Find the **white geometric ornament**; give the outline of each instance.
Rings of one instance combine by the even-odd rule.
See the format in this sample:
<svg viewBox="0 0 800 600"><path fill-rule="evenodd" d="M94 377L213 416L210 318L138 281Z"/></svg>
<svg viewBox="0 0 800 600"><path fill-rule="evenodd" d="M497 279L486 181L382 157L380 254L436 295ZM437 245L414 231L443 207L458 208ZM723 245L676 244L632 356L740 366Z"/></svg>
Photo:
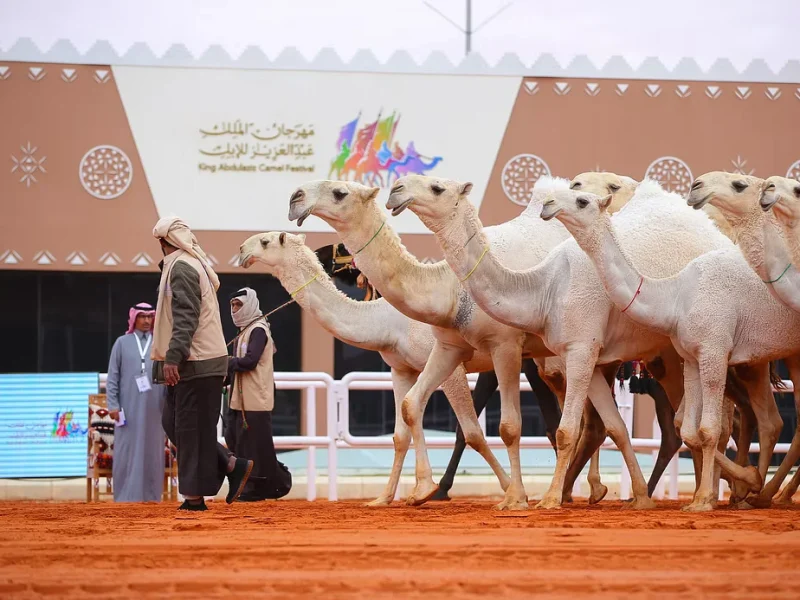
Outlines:
<svg viewBox="0 0 800 600"><path fill-rule="evenodd" d="M240 258L239 254L235 254L228 262L228 264L234 267L238 267L241 266Z"/></svg>
<svg viewBox="0 0 800 600"><path fill-rule="evenodd" d="M11 74L11 71L9 67L5 65L1 66L0 67L0 80L5 80L9 78Z"/></svg>
<svg viewBox="0 0 800 600"><path fill-rule="evenodd" d="M538 82L532 81L524 81L524 87L525 91L530 95L535 95L539 90L539 86Z"/></svg>
<svg viewBox="0 0 800 600"><path fill-rule="evenodd" d="M771 100L774 101L779 99L782 93L780 88L776 87L768 87L764 92L766 97Z"/></svg>
<svg viewBox="0 0 800 600"><path fill-rule="evenodd" d="M99 83L107 83L110 79L110 74L109 70L103 69L96 69L94 73L94 79Z"/></svg>
<svg viewBox="0 0 800 600"><path fill-rule="evenodd" d="M534 185L542 175L550 175L550 169L544 160L534 154L519 154L509 160L503 168L501 178L502 187L507 198L517 205L525 207L529 204Z"/></svg>
<svg viewBox="0 0 800 600"><path fill-rule="evenodd" d="M735 95L742 100L746 100L753 94L748 86L741 86L736 88Z"/></svg>
<svg viewBox="0 0 800 600"><path fill-rule="evenodd" d="M0 257L0 262L4 264L10 265L14 265L18 264L22 261L22 257L16 251L10 250L6 250Z"/></svg>
<svg viewBox="0 0 800 600"><path fill-rule="evenodd" d="M616 90L615 90L618 95L621 96L625 94L629 88L629 84L622 83L618 83L617 85L616 83Z"/></svg>
<svg viewBox="0 0 800 600"><path fill-rule="evenodd" d="M658 97L661 93L661 86L658 84L648 84L645 89L645 92L648 96L653 98Z"/></svg>
<svg viewBox="0 0 800 600"><path fill-rule="evenodd" d="M651 179L658 182L665 190L685 196L689 193L693 180L692 174L687 164L679 158L668 156L664 156L657 159L650 164L645 173L645 178Z"/></svg>
<svg viewBox="0 0 800 600"><path fill-rule="evenodd" d="M217 266L219 263L215 256L208 254L207 257L208 261L211 265L213 267Z"/></svg>
<svg viewBox="0 0 800 600"><path fill-rule="evenodd" d="M141 252L135 256L132 261L135 266L142 267L147 267L153 264L153 260L147 253Z"/></svg>
<svg viewBox="0 0 800 600"><path fill-rule="evenodd" d="M77 78L77 73L76 69L68 68L63 68L61 76L62 80L68 83L74 82Z"/></svg>
<svg viewBox="0 0 800 600"><path fill-rule="evenodd" d="M587 83L585 87L585 91L588 96L594 97L598 95L600 91L600 87L598 83L591 82L593 83Z"/></svg>
<svg viewBox="0 0 800 600"><path fill-rule="evenodd" d="M719 98L722 92L720 86L710 85L706 87L705 93L710 99L715 99Z"/></svg>
<svg viewBox="0 0 800 600"><path fill-rule="evenodd" d="M571 87L568 82L556 82L554 86L554 90L556 94L562 96L567 95L571 91Z"/></svg>
<svg viewBox="0 0 800 600"><path fill-rule="evenodd" d="M676 95L681 98L688 98L691 94L690 86L686 85L678 85L675 91Z"/></svg>
<svg viewBox="0 0 800 600"><path fill-rule="evenodd" d="M29 188L31 184L39 182L34 175L38 172L47 173L43 165L47 157L43 157L38 160L35 155L39 147L32 147L28 140L27 146L20 146L23 155L19 159L12 154L11 158L14 164L11 170L12 173L19 171L23 174L19 181L26 184Z"/></svg>
<svg viewBox="0 0 800 600"><path fill-rule="evenodd" d="M730 161L733 167L733 173L745 175L754 175L755 169L746 170L747 168L747 160L742 158L738 154L736 159Z"/></svg>
<svg viewBox="0 0 800 600"><path fill-rule="evenodd" d="M800 180L800 159L791 165L787 171L786 177L791 179Z"/></svg>
<svg viewBox="0 0 800 600"><path fill-rule="evenodd" d="M133 175L132 164L127 155L120 149L114 146L102 145L90 149L81 160L79 166L79 178L84 188L88 193L96 198L104 200L113 199L120 196L127 190L131 183Z"/></svg>
<svg viewBox="0 0 800 600"><path fill-rule="evenodd" d="M46 73L42 67L29 67L29 71L28 76L32 81L41 81L46 75Z"/></svg>
<svg viewBox="0 0 800 600"><path fill-rule="evenodd" d="M119 256L112 252L107 252L101 256L100 261L104 266L117 266L121 263Z"/></svg>
<svg viewBox="0 0 800 600"><path fill-rule="evenodd" d="M68 264L75 266L85 266L88 262L86 255L81 252L76 251L70 254L67 259Z"/></svg>
<svg viewBox="0 0 800 600"><path fill-rule="evenodd" d="M795 96L799 101L800 99L800 87L798 87L795 92Z"/></svg>
<svg viewBox="0 0 800 600"><path fill-rule="evenodd" d="M43 265L50 265L55 262L55 258L49 251L43 250L34 255L33 259L36 264Z"/></svg>

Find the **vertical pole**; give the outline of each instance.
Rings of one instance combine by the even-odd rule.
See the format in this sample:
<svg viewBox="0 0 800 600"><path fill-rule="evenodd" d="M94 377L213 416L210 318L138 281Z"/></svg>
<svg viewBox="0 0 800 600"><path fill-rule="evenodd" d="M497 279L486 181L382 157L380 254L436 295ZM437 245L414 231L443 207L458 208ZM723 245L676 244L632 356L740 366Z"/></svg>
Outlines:
<svg viewBox="0 0 800 600"><path fill-rule="evenodd" d="M679 457L677 453L672 459L668 467L670 476L669 491L669 498L674 500L678 498L679 486Z"/></svg>
<svg viewBox="0 0 800 600"><path fill-rule="evenodd" d="M633 396L628 389L625 389L624 384L618 380L615 380L615 395L619 409L630 438L631 436L632 427L633 421L632 417L633 407ZM626 464L623 458L622 462L620 480L620 499L626 499L630 498L631 486L631 478Z"/></svg>
<svg viewBox="0 0 800 600"><path fill-rule="evenodd" d="M304 408L305 414L305 428L307 437L316 437L316 387L310 386L305 389L305 404ZM307 471L307 501L313 501L316 499L316 446L308 446Z"/></svg>
<svg viewBox="0 0 800 600"><path fill-rule="evenodd" d="M659 480L654 490L653 495L653 500L660 500L664 498L664 493L666 481L662 473L662 476ZM652 439L661 440L661 430L656 416L654 416L652 428L653 428ZM655 467L658 454L658 450L654 450L651 454L652 455L653 465Z"/></svg>
<svg viewBox="0 0 800 600"><path fill-rule="evenodd" d="M471 38L472 30L471 21L472 23L471 14L471 0L466 0L466 25L465 29L466 45L466 50L465 55L469 55L471 51Z"/></svg>
<svg viewBox="0 0 800 600"><path fill-rule="evenodd" d="M339 436L338 409L339 400L337 387L341 383L337 382L327 390L327 435L329 439L328 446L328 501L338 501L337 478L337 441Z"/></svg>

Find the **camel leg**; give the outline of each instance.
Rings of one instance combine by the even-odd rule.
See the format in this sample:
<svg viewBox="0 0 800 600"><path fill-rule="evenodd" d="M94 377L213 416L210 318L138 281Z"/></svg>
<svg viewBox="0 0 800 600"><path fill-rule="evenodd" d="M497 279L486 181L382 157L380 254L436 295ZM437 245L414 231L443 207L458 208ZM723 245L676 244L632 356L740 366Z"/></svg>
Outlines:
<svg viewBox="0 0 800 600"><path fill-rule="evenodd" d="M599 469L599 448L606 436L606 428L593 405L588 401L585 408L583 418L583 425L577 446L574 455L570 461L565 480L562 499L563 502L571 502L571 492L575 481L582 471L587 462L591 462L587 479L590 486L589 504L595 504L602 500L608 492L607 487L601 483Z"/></svg>
<svg viewBox="0 0 800 600"><path fill-rule="evenodd" d="M731 397L739 410L739 431L735 436L737 448L735 463L745 468L750 466L749 455L749 449L756 423L756 418L751 405L747 388L740 378L738 368L729 369L729 375L726 382L726 394ZM746 482L729 478L729 485L731 490L730 503L735 504L744 499L748 492Z"/></svg>
<svg viewBox="0 0 800 600"><path fill-rule="evenodd" d="M466 442L460 423L456 429L456 440L454 450L445 473L439 483L439 489L431 499L437 501L446 501L450 500L448 492L452 488L454 477L466 446ZM497 377L493 370L479 374L473 394L473 404L476 414L480 415L487 406L490 399L498 387Z"/></svg>
<svg viewBox="0 0 800 600"><path fill-rule="evenodd" d="M430 499L436 491L437 487L433 481L423 433L423 414L430 395L447 379L451 377L464 358L462 349L443 345L437 340L422 372L402 402L401 409L403 419L410 428L415 449L417 484L407 500L407 504L419 505ZM461 372L466 393L457 393L455 389L445 392L457 416L465 414L474 421L475 426L480 430L469 392L465 374L462 367ZM464 428L465 436L469 441L467 425L459 417L459 422Z"/></svg>
<svg viewBox="0 0 800 600"><path fill-rule="evenodd" d="M700 401L700 422L694 440L699 443L702 450L702 467L700 485L691 504L683 510L696 512L713 510L718 502L714 494L715 454L719 454L717 448L722 429L724 387L727 369L727 355L719 352L707 352L701 350L698 361L701 394ZM696 419L691 419L696 423Z"/></svg>
<svg viewBox="0 0 800 600"><path fill-rule="evenodd" d="M522 369L527 379L538 402L545 423L546 433L557 455L557 448L555 440L556 433L561 419L561 410L556 396L540 376L537 366L532 359L525 359L522 363Z"/></svg>
<svg viewBox="0 0 800 600"><path fill-rule="evenodd" d="M795 494L800 486L800 468L798 468L790 481L775 499L773 503L777 506L782 506L791 505L793 502L792 498Z"/></svg>
<svg viewBox="0 0 800 600"><path fill-rule="evenodd" d="M411 439L411 432L402 417L401 405L407 393L414 383L418 375L418 373L397 371L393 368L391 372L395 402L395 425L393 438L394 446L394 458L389 480L382 494L378 498L366 504L369 506L389 506L393 500L398 486L403 464L409 448Z"/></svg>
<svg viewBox="0 0 800 600"><path fill-rule="evenodd" d="M627 429L614 401L609 385L596 368L592 377L589 390L589 398L606 426L608 434L622 453L632 481L633 501L624 507L628 508L641 509L654 508L655 504L649 497L646 483L632 447Z"/></svg>
<svg viewBox="0 0 800 600"><path fill-rule="evenodd" d="M783 422L778 411L774 396L771 390L770 367L769 362L753 367L753 378L745 380L752 408L756 416L760 445L758 469L763 481L766 479L767 471L773 455L774 449L783 427Z"/></svg>
<svg viewBox="0 0 800 600"><path fill-rule="evenodd" d="M578 347L568 351L565 360L567 381L566 392L561 421L556 437L558 450L555 472L548 490L535 508L541 509L559 508L561 505L566 474L576 445L579 440L581 418L599 349L598 347Z"/></svg>
<svg viewBox="0 0 800 600"><path fill-rule="evenodd" d="M683 444L675 425L675 412L666 391L658 381L653 380L649 392L654 401L656 416L661 432L661 445L648 482L648 495L652 496L667 466ZM666 376L671 379L677 378L681 379L681 396L682 394L682 373L669 372ZM680 402L680 397L676 400Z"/></svg>
<svg viewBox="0 0 800 600"><path fill-rule="evenodd" d="M503 501L494 507L498 510L522 510L528 508L527 498L521 476L520 443L522 420L521 421L519 375L521 368L521 358L520 349L516 346L505 345L492 350L492 359L498 379L501 396L501 420L499 430L500 436L507 448L511 470L511 483L506 492Z"/></svg>
<svg viewBox="0 0 800 600"><path fill-rule="evenodd" d="M749 498L748 502L759 508L767 508L784 480L800 457L800 357L793 357L784 359L790 373L790 377L794 385L794 390L793 394L796 412L798 416L797 425L788 451L772 479L768 482L757 498ZM797 488L797 484L800 480L797 473L775 500L774 504L789 504Z"/></svg>

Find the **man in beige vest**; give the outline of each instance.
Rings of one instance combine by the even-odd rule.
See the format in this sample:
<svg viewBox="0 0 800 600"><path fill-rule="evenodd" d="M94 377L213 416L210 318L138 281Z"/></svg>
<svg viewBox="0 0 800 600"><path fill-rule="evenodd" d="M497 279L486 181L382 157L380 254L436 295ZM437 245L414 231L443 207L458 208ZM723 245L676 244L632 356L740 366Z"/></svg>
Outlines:
<svg viewBox="0 0 800 600"><path fill-rule="evenodd" d="M255 465L249 481L239 500L249 502L284 497L291 489L291 475L286 467L278 461L274 447L271 417L275 399L275 387L273 369L273 355L276 351L268 322L261 312L256 292L250 288L242 288L231 296L231 318L240 331L233 345L233 355L230 359L228 381L232 387L229 410L226 419L225 436L228 447L241 457L252 459Z"/></svg>
<svg viewBox="0 0 800 600"><path fill-rule="evenodd" d="M231 504L242 492L253 467L253 461L237 458L217 442L217 424L220 412L223 382L227 372L227 349L221 325L217 293L219 281L191 230L178 218L163 218L156 225L152 234L160 241L164 257L160 267L162 271L155 320L151 355L153 362L153 382L167 384L168 391L162 416L162 424L167 435L177 449L179 491L186 499L180 510L205 511L204 496L216 496L226 476L230 483L226 501Z"/></svg>

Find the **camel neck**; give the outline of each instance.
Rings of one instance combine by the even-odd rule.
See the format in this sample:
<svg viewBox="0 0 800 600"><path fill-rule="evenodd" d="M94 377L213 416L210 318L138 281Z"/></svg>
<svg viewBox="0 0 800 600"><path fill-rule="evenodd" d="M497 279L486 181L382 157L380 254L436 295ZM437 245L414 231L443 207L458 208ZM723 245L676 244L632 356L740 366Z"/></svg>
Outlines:
<svg viewBox="0 0 800 600"><path fill-rule="evenodd" d="M609 298L619 310L633 321L665 336L671 336L677 323L676 307L679 290L679 276L661 279L652 279L641 274L622 248L611 220L606 213L589 228L574 231L570 228L577 242L593 262Z"/></svg>
<svg viewBox="0 0 800 600"><path fill-rule="evenodd" d="M376 206L368 207L360 221L340 228L339 234L348 251L353 252L357 267L388 302L410 318L433 325L446 327L450 326L457 307L456 302L458 281L444 262L428 265L420 262L406 250L397 234L386 220L386 216Z"/></svg>
<svg viewBox="0 0 800 600"><path fill-rule="evenodd" d="M303 248L290 268L282 269L278 276L284 288L291 293L295 292L294 299L303 309L309 311L314 317L329 333L351 345L370 350L381 351L388 349L392 344L391 307L379 300L370 302L358 302L347 297L339 290L310 250L306 253Z"/></svg>

